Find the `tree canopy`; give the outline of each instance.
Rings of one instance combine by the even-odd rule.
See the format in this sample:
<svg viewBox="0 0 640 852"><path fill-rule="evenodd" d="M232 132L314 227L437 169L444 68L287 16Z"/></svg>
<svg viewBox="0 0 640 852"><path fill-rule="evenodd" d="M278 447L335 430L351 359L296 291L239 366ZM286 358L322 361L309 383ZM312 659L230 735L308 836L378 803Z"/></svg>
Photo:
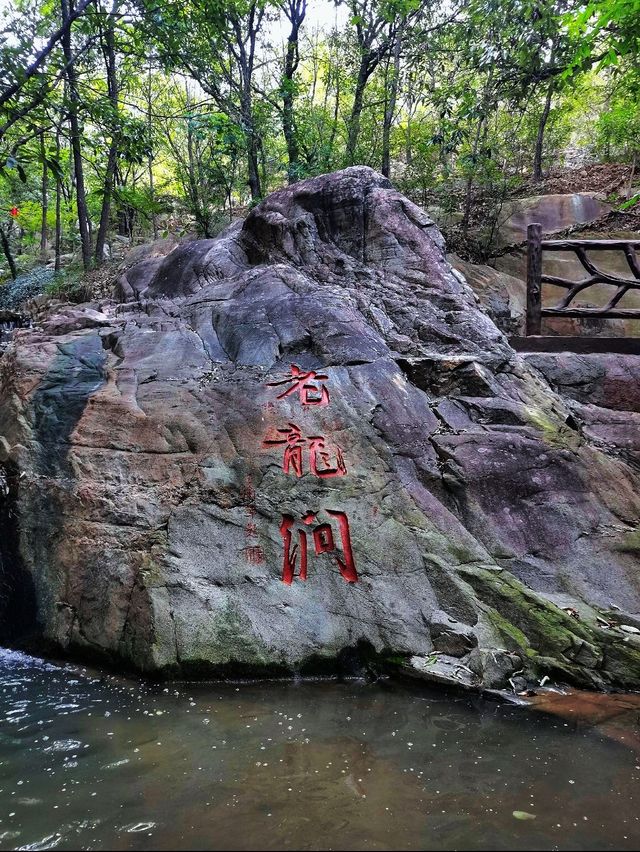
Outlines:
<svg viewBox="0 0 640 852"><path fill-rule="evenodd" d="M60 269L68 255L80 258L85 269L102 264L116 239L130 243L171 233L213 235L237 214L280 185L352 164L367 164L383 172L416 201L449 212L466 235L476 222L497 217L502 200L519 185L539 183L565 150L635 164L638 155L640 0L303 0L15 0L6 12L0 33L0 238L7 276L35 257Z"/></svg>

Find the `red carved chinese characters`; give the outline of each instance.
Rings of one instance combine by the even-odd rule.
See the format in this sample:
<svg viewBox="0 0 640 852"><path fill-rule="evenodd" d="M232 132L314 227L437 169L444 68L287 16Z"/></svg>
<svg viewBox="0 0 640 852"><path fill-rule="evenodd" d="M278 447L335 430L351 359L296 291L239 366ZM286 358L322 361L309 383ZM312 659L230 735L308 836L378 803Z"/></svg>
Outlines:
<svg viewBox="0 0 640 852"><path fill-rule="evenodd" d="M282 467L285 474L293 473L298 477L303 476L303 453L306 448L309 454L309 469L312 475L322 479L345 475L347 471L343 454L340 448L335 446L333 453L335 457L332 464L331 451L327 449L325 436L316 435L304 437L299 426L290 422L287 427L276 430L279 437L263 439L262 448L269 448L275 446L284 446Z"/></svg>
<svg viewBox="0 0 640 852"><path fill-rule="evenodd" d="M329 553L334 560L340 574L347 583L358 582L348 517L344 511L326 510L329 521L319 522L317 512L309 512L297 521L290 514L283 514L279 530L283 544L282 581L290 586L295 578L307 580L310 547L317 558ZM263 439L262 449L282 447L282 471L300 479L307 471L314 477L325 479L347 475L347 469L342 449L320 434L305 435L297 424L290 422L285 427L277 428L274 434ZM278 401L296 395L302 408L328 406L330 401L329 392L325 384L329 376L316 370L305 370L292 363L289 376L267 383L272 387L287 386L277 396ZM258 554L253 552L246 558L257 561Z"/></svg>
<svg viewBox="0 0 640 852"><path fill-rule="evenodd" d="M335 446L335 466L329 465L330 454L325 448L325 438L322 436L312 436L309 438L310 468L312 474L320 478L329 478L344 475L347 473L346 467L341 449Z"/></svg>
<svg viewBox="0 0 640 852"><path fill-rule="evenodd" d="M333 554L340 573L346 582L353 583L358 581L350 535L349 522L346 513L341 511L327 510L329 517L336 518L342 553L340 557L331 523L319 523L310 530L312 538L315 555L319 556L325 553ZM308 532L304 529L298 529L294 536L295 519L289 515L284 515L280 527L284 550L282 570L282 581L288 585L292 583L297 571L299 580L306 580L308 571ZM317 520L317 513L309 512L300 519L303 524L309 527Z"/></svg>
<svg viewBox="0 0 640 852"><path fill-rule="evenodd" d="M323 382L328 381L328 376L313 370L304 372L297 365L291 364L290 375L282 379L267 383L271 386L278 386L286 384L290 384L289 388L280 393L277 398L282 399L298 392L300 402L303 407L310 406L316 406L320 407L329 405L329 393Z"/></svg>

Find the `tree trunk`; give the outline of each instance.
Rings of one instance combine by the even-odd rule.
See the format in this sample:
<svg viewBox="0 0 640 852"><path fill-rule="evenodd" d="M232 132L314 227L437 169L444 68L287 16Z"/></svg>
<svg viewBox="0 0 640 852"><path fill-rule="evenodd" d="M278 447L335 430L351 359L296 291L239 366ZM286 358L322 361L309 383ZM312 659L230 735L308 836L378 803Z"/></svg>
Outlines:
<svg viewBox="0 0 640 852"><path fill-rule="evenodd" d="M42 165L41 208L42 207L41 229L40 248L40 259L42 263L46 263L47 258L48 242L47 219L48 211L48 168L46 160L46 154L44 133L40 133L40 146Z"/></svg>
<svg viewBox="0 0 640 852"><path fill-rule="evenodd" d="M259 169L259 160L260 150L259 141L256 135L253 124L253 117L249 107L249 112L244 112L243 117L244 121L247 152L248 182L252 201L259 201L262 197L262 190Z"/></svg>
<svg viewBox="0 0 640 852"><path fill-rule="evenodd" d="M56 176L56 197L55 220L55 255L54 270L59 272L61 265L61 212L62 190L62 182L58 173ZM58 127L56 134L56 162L60 163L60 131Z"/></svg>
<svg viewBox="0 0 640 852"><path fill-rule="evenodd" d="M336 74L335 94L334 105L329 143L327 147L327 153L325 157L325 170L330 171L333 166L333 160L330 155L335 149L335 141L338 125L338 120L340 112L341 93L340 84L340 75Z"/></svg>
<svg viewBox="0 0 640 852"><path fill-rule="evenodd" d="M405 160L407 166L411 166L413 161L413 146L411 117L410 113L407 117L405 140Z"/></svg>
<svg viewBox="0 0 640 852"><path fill-rule="evenodd" d="M111 203L113 192L114 180L117 157L118 142L117 139L112 139L109 150L104 184L103 187L103 199L99 226L96 238L95 253L95 261L98 266L104 261L104 251L110 218Z"/></svg>
<svg viewBox="0 0 640 852"><path fill-rule="evenodd" d="M287 147L288 162L287 175L289 184L295 183L299 178L299 149L296 132L294 110L294 75L299 65L299 30L304 20L306 13L306 0L291 0L285 10L292 27L287 40L282 87L283 93L283 131Z"/></svg>
<svg viewBox="0 0 640 852"><path fill-rule="evenodd" d="M544 144L544 136L546 127L550 112L553 92L554 88L554 80L549 85L546 96L544 108L539 121L535 147L534 161L533 166L533 181L537 183L543 181L543 172L542 167Z"/></svg>
<svg viewBox="0 0 640 852"><path fill-rule="evenodd" d="M95 251L95 261L98 266L104 261L104 250L110 218L110 213L119 144L118 113L118 88L116 64L114 8L108 18L103 51L105 58L109 99L111 108L111 119L113 123L105 176L103 187L103 196L99 228L97 233Z"/></svg>
<svg viewBox="0 0 640 852"><path fill-rule="evenodd" d="M354 96L354 100L349 121L347 146L346 151L347 164L350 166L355 164L356 150L359 135L361 114L362 114L364 102L364 93L370 74L368 70L369 65L368 56L363 56L361 60Z"/></svg>
<svg viewBox="0 0 640 852"><path fill-rule="evenodd" d="M636 168L637 160L637 154L635 151L633 155L631 169L625 193L625 198L628 200L632 198L634 194L633 191L633 185Z"/></svg>
<svg viewBox="0 0 640 852"><path fill-rule="evenodd" d="M285 62L285 68L283 80L283 131L287 147L288 162L287 175L289 185L298 181L299 171L299 151L294 120L293 73L294 55L296 47L289 36L287 44L287 52Z"/></svg>
<svg viewBox="0 0 640 852"><path fill-rule="evenodd" d="M152 113L152 69L150 61L149 65L147 97L147 126L149 151L148 156L148 168L149 186L151 209L151 215L154 241L158 239L158 235L157 219L155 208L155 194L153 172L153 154Z"/></svg>
<svg viewBox="0 0 640 852"><path fill-rule="evenodd" d="M389 93L384 116L383 124L382 147L382 174L386 177L390 177L390 137L393 120L395 113L399 83L401 50L405 24L404 20L398 29L395 39L393 50L393 65L392 76L389 88Z"/></svg>
<svg viewBox="0 0 640 852"><path fill-rule="evenodd" d="M194 149L193 133L191 123L187 121L187 153L188 157L187 180L187 189L193 214L200 231L205 239L212 236L209 229L209 212L206 206L207 202L206 196L202 200L200 190L202 183L200 175L199 160ZM190 96L187 82L185 80L185 91L187 110L190 106Z"/></svg>
<svg viewBox="0 0 640 852"><path fill-rule="evenodd" d="M69 110L70 136L73 158L78 218L84 270L88 270L91 266L91 236L86 196L81 147L81 136L78 115L80 99L71 45L71 33L69 27L63 35L62 40L63 52L67 66L66 75L70 103ZM69 0L61 0L61 9L63 24L71 15Z"/></svg>
<svg viewBox="0 0 640 852"><path fill-rule="evenodd" d="M463 217L461 223L461 229L464 236L466 237L470 221L472 204L472 192L476 173L478 153L488 131L488 115L490 107L490 99L493 82L493 69L490 69L482 97L482 107L474 140L472 151L472 165L466 185Z"/></svg>
<svg viewBox="0 0 640 852"><path fill-rule="evenodd" d="M473 187L476 170L476 162L481 140L483 136L483 128L487 128L486 119L486 114L483 113L478 124L472 150L472 167L466 183L463 216L461 223L462 232L466 237L470 221L473 196Z"/></svg>
<svg viewBox="0 0 640 852"><path fill-rule="evenodd" d="M8 263L13 280L17 279L17 272L14 260L11 252L8 238L3 228L0 225L0 240L2 244L2 248Z"/></svg>

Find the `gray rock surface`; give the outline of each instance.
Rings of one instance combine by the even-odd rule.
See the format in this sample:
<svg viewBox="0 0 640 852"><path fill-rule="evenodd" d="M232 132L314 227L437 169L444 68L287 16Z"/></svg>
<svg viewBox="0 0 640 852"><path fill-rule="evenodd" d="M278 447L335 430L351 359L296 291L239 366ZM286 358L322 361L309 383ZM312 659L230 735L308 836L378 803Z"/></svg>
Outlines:
<svg viewBox="0 0 640 852"><path fill-rule="evenodd" d="M540 223L544 234L551 234L562 231L575 225L589 223L601 218L612 210L611 206L590 193L569 193L565 194L549 194L507 201L502 207L496 241L498 245L512 245L526 240L528 224Z"/></svg>
<svg viewBox="0 0 640 852"><path fill-rule="evenodd" d="M442 238L430 219L374 171L360 166L300 183L275 193L220 237L181 245L132 266L119 280L117 300L88 306L60 307L37 328L18 331L0 363L0 434L3 438L6 530L3 558L6 606L20 605L38 625L42 638L66 652L100 655L150 673L191 674L313 670L356 649L450 682L489 687L505 684L515 670L593 685L640 685L640 642L597 611L616 607L622 623L640 612L638 561L633 546L640 521L638 468L579 427L568 403L516 355L445 257Z"/></svg>
<svg viewBox="0 0 640 852"><path fill-rule="evenodd" d="M526 326L526 285L523 279L512 276L487 265L468 262L453 254L448 255L448 259L454 269L462 274L478 297L480 303L500 330L509 336L523 334Z"/></svg>

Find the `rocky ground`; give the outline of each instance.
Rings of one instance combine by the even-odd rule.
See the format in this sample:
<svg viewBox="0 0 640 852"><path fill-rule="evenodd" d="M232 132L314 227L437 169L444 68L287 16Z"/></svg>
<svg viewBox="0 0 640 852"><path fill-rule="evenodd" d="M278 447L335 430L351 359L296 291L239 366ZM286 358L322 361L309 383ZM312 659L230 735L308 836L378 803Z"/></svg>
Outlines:
<svg viewBox="0 0 640 852"><path fill-rule="evenodd" d="M625 196L630 184L637 182L632 165L616 163L589 163L577 168L553 167L548 176L540 183L529 181L522 184L518 190L518 196L525 197L546 194L598 193L605 199L612 196L619 197Z"/></svg>
<svg viewBox="0 0 640 852"><path fill-rule="evenodd" d="M345 659L400 665L418 676L474 688L513 685L517 690L546 677L599 688L640 686L639 457L632 431L623 425L638 416L632 369L622 361L573 365L517 356L464 280L446 261L442 237L432 221L375 172L361 166L297 184L275 193L220 237L145 251L120 277L117 296L82 305L59 305L38 317L36 327L17 331L0 362L0 448L4 479L2 564L6 631L14 637L28 628L58 649L164 675L325 671Z"/></svg>

